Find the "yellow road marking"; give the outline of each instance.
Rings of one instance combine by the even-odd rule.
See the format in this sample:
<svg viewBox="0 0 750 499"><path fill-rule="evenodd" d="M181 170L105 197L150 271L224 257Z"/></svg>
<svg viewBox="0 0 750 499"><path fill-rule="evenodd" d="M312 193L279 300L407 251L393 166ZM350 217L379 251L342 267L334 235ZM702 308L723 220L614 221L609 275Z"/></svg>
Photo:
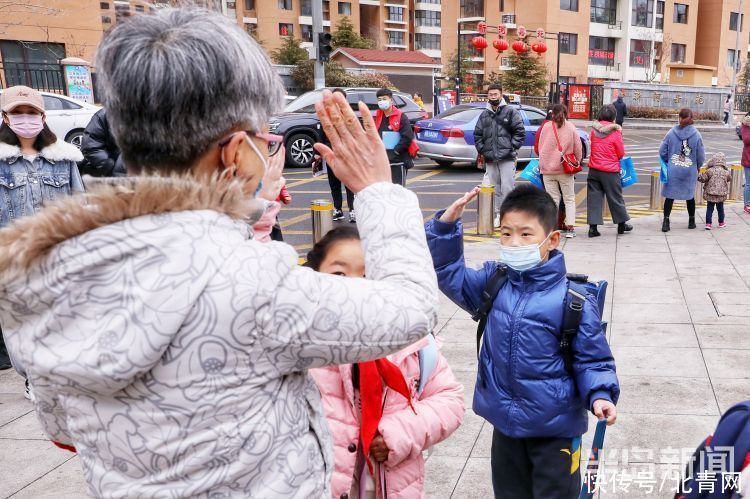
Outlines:
<svg viewBox="0 0 750 499"><path fill-rule="evenodd" d="M439 174L442 171L431 171L412 178L411 179L407 179L406 184L409 185L415 182L421 181L428 178Z"/></svg>
<svg viewBox="0 0 750 499"><path fill-rule="evenodd" d="M280 223L280 225L282 228L290 226L308 219L310 218L310 214L308 211L307 213L291 218Z"/></svg>

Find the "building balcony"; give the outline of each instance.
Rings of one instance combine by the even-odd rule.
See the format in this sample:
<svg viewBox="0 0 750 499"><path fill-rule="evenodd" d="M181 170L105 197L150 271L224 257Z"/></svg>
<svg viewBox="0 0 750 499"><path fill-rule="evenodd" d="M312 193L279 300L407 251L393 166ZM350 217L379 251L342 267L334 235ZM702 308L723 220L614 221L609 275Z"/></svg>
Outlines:
<svg viewBox="0 0 750 499"><path fill-rule="evenodd" d="M442 27L426 26L415 26L414 31L415 33L434 34L440 35L442 33L441 28Z"/></svg>
<svg viewBox="0 0 750 499"><path fill-rule="evenodd" d="M592 22L589 27L589 35L593 36L609 38L623 38L625 35L621 22L617 25L611 25L600 23L594 23Z"/></svg>
<svg viewBox="0 0 750 499"><path fill-rule="evenodd" d="M417 49L429 57L435 58L439 58L438 59L442 57L442 51L439 49Z"/></svg>
<svg viewBox="0 0 750 499"><path fill-rule="evenodd" d="M380 0L360 0L360 5L365 5L376 6L380 7L381 3L380 4Z"/></svg>
<svg viewBox="0 0 750 499"><path fill-rule="evenodd" d="M622 75L619 68L619 64L612 66L596 65L588 64L588 78L604 79L615 80L620 80Z"/></svg>
<svg viewBox="0 0 750 499"><path fill-rule="evenodd" d="M515 14L502 14L501 18L501 22L506 25L507 29L514 29L517 27L516 22L516 18Z"/></svg>
<svg viewBox="0 0 750 499"><path fill-rule="evenodd" d="M419 1L421 0L416 0L414 8L416 10L421 10L434 11L441 12L441 4L426 3Z"/></svg>

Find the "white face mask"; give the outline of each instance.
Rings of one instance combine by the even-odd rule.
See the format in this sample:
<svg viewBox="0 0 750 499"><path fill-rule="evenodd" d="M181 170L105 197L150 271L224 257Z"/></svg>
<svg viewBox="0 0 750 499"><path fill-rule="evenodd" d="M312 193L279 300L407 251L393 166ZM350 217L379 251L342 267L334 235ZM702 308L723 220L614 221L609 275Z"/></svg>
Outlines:
<svg viewBox="0 0 750 499"><path fill-rule="evenodd" d="M541 247L554 232L552 232L539 244L533 244L515 247L500 245L500 261L516 271L522 271L530 269L540 264L543 260L540 249Z"/></svg>
<svg viewBox="0 0 750 499"><path fill-rule="evenodd" d="M382 100L378 101L378 106L381 110L385 111L391 108L391 102L388 100Z"/></svg>
<svg viewBox="0 0 750 499"><path fill-rule="evenodd" d="M252 140L247 136L245 139L250 147L253 149L260 159L263 165L263 169L264 175L268 168L268 164L267 160L263 154L259 150ZM262 178L258 185L254 194L255 198L259 195L262 190L263 186L263 182Z"/></svg>

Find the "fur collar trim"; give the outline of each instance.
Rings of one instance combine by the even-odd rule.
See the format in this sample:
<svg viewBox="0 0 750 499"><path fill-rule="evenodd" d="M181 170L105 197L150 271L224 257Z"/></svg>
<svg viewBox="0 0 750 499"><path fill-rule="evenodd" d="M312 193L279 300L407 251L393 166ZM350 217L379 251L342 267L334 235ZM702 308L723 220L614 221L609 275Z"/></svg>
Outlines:
<svg viewBox="0 0 750 499"><path fill-rule="evenodd" d="M252 223L258 220L264 209L263 203L244 193L243 183L237 180L229 182L218 178L204 181L189 176L151 177L126 177L118 182L106 182L97 184L84 194L68 197L49 205L38 214L21 218L0 231L0 273L3 281L13 280L13 273L27 271L36 260L45 256L57 245L94 229L141 216L183 211L210 210L225 214L234 220Z"/></svg>
<svg viewBox="0 0 750 499"><path fill-rule="evenodd" d="M53 163L59 161L70 160L68 161L79 162L83 160L83 156L79 149L71 144L58 139L56 142L42 149L39 154L42 157ZM4 143L0 143L0 160L8 160L20 157L21 153L20 147Z"/></svg>
<svg viewBox="0 0 750 499"><path fill-rule="evenodd" d="M592 128L597 132L604 135L608 135L616 131L620 131L622 130L621 126L615 123L604 121L596 121L592 124Z"/></svg>

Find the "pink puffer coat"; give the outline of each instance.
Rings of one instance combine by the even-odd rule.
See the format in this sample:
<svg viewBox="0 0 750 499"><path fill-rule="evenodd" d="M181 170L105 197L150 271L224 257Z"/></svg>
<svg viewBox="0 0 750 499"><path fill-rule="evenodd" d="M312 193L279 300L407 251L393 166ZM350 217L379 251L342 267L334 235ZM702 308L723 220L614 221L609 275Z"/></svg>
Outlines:
<svg viewBox="0 0 750 499"><path fill-rule="evenodd" d="M425 339L393 355L391 361L400 368L412 393L412 399L416 415L403 397L386 388L383 415L379 427L379 431L391 451L385 464L385 496L389 499L411 499L424 497L424 463L422 451L442 441L452 434L461 424L464 412L463 387L455 378L445 358L441 354L435 368L421 395L417 395L420 374L418 351L428 343ZM360 431L358 418L354 403L354 392L352 382L352 365L348 364L315 369L309 371L320 390L325 414L333 440L335 462L331 490L334 499L347 498L352 486L356 462ZM379 490L376 497L382 497Z"/></svg>

